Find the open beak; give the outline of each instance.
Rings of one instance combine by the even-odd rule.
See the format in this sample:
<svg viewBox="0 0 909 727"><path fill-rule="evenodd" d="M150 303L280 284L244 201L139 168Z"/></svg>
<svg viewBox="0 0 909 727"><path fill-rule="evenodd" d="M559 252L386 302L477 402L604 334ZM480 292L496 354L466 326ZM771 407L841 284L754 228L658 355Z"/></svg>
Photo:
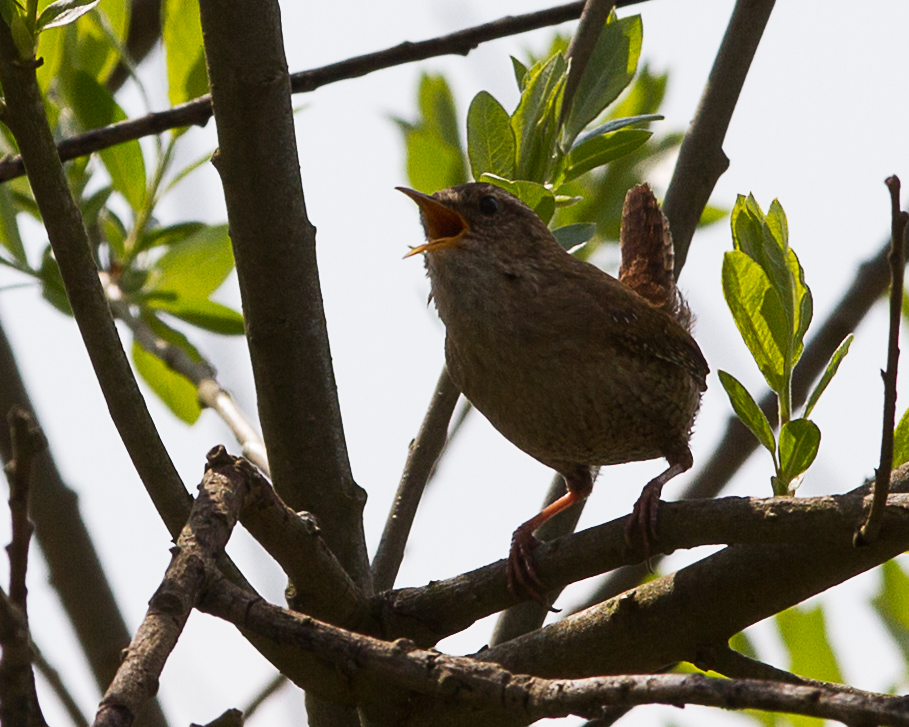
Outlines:
<svg viewBox="0 0 909 727"><path fill-rule="evenodd" d="M421 209L422 219L428 242L412 249L405 258L421 253L451 247L457 244L460 239L468 230L468 225L463 216L430 196L405 187L397 187L397 189L415 201Z"/></svg>

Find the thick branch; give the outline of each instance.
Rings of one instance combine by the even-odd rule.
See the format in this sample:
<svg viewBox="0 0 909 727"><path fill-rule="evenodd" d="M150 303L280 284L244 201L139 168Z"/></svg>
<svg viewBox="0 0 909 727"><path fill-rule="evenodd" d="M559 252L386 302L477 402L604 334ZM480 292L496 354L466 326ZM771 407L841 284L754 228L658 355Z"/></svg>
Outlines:
<svg viewBox="0 0 909 727"><path fill-rule="evenodd" d="M677 280L685 263L693 235L703 211L718 179L730 164L721 147L744 82L773 7L775 0L737 0L734 10L710 74L695 117L684 139L662 209L669 220L675 248L675 273Z"/></svg>
<svg viewBox="0 0 909 727"><path fill-rule="evenodd" d="M220 148L215 161L223 183L263 432L276 491L293 509L311 511L318 519L327 543L357 584L368 589L370 578L361 516L366 494L352 481L330 354L315 254L315 229L306 215L294 130L288 78L277 2L244 2L226 7L212 0L202 0L200 8Z"/></svg>
<svg viewBox="0 0 909 727"><path fill-rule="evenodd" d="M603 706L657 703L683 704L690 703L736 709L749 707L829 717L846 721L872 719L883 724L909 725L904 698L866 693L842 692L832 685L810 687L749 680L735 682L690 675L657 675L558 681L518 675L493 664L421 650L405 639L390 643L352 634L263 602L247 603L228 585L222 582L206 601L211 612L259 635L313 653L335 667L339 678L349 684L364 712L379 723L394 713L391 685L410 691L405 712L397 714L395 725L463 725L469 711L471 724L499 723L521 725L543 718L569 715L598 716ZM424 703L417 695L426 695L426 703L435 708L431 715L417 708Z"/></svg>
<svg viewBox="0 0 909 727"><path fill-rule="evenodd" d="M772 590L795 603L808 596L798 596L807 587L810 596L829 586L826 576L844 580L853 574L850 563L860 563L861 570L879 564L880 553L909 546L909 495L891 495L885 517L886 546L869 560L854 560L851 542L854 525L862 509L867 490L861 488L846 495L814 498L724 498L720 500L691 500L662 504L659 548L665 553L706 545L729 543L739 544L723 553L745 552L745 544L798 553L800 548L828 551L824 561L833 573L823 577L821 570L802 581L791 581L786 569L781 570ZM471 572L419 588L402 589L381 595L386 603L385 638L406 637L423 646L431 646L443 637L463 630L477 620L514 604L517 600L507 591L504 559ZM605 571L640 562L644 554L625 545L623 530L626 518L622 518L545 544L534 552L535 564L542 581L551 588L559 588ZM902 469L894 473L894 491L906 491L908 470ZM751 585L732 584L714 594L721 600ZM697 617L713 611L692 609L686 618ZM736 611L725 601L715 607L728 612ZM707 568L710 579L717 577L702 561L694 566ZM730 567L740 575L748 572L738 565ZM793 555L793 569L805 559ZM677 622L667 622L666 628L675 629ZM716 639L704 639L700 643L715 643ZM742 604L746 612L754 604ZM758 604L768 600L758 596Z"/></svg>
<svg viewBox="0 0 909 727"><path fill-rule="evenodd" d="M20 61L7 24L0 22L0 78L6 103L4 121L13 133L29 172L29 180L63 279L70 304L113 420L140 477L171 534L178 534L188 514L190 499L154 426L127 360L109 310L79 211L72 198L48 123L33 67Z"/></svg>

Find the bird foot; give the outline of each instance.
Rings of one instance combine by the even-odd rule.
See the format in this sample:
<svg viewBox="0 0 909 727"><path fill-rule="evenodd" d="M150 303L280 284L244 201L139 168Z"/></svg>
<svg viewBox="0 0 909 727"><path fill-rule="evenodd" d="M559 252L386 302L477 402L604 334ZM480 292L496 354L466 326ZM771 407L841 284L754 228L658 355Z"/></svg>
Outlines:
<svg viewBox="0 0 909 727"><path fill-rule="evenodd" d="M652 554L652 545L658 540L657 531L657 521L660 502L660 496L663 483L654 480L644 487L639 498L635 504L631 515L625 527L624 536L626 545L633 548L635 544L635 531L640 531L640 543L649 568L650 559Z"/></svg>
<svg viewBox="0 0 909 727"><path fill-rule="evenodd" d="M533 562L533 551L542 543L522 527L514 532L506 568L508 591L517 598L532 599L554 613L558 609L553 609L547 601L545 595L547 589L540 580Z"/></svg>

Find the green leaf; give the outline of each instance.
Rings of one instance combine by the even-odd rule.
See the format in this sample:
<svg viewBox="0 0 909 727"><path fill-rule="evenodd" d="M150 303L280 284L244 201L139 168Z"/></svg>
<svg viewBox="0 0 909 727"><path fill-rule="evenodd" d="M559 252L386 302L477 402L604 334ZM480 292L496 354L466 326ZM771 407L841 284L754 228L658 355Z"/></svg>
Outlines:
<svg viewBox="0 0 909 727"><path fill-rule="evenodd" d="M819 428L811 421L804 418L789 421L781 428L779 437L780 477L783 483L787 485L806 471L813 462L818 452L821 436Z"/></svg>
<svg viewBox="0 0 909 727"><path fill-rule="evenodd" d="M398 125L404 135L408 179L411 186L419 191L430 193L468 181L454 101L449 87L444 77L425 75L421 78L418 96L421 117L413 124L398 120Z"/></svg>
<svg viewBox="0 0 909 727"><path fill-rule="evenodd" d="M28 60L32 59L34 55L36 38L29 29L19 11L12 14L10 25L10 29L20 60Z"/></svg>
<svg viewBox="0 0 909 727"><path fill-rule="evenodd" d="M120 192L134 210L142 209L146 194L146 181L144 160L139 142L134 140L102 150L100 156L111 177L113 188ZM109 91L92 76L84 71L76 70L72 78L72 91L69 95L73 104L73 109L82 126L87 130L101 127L126 119L126 115L116 103Z"/></svg>
<svg viewBox="0 0 909 727"><path fill-rule="evenodd" d="M664 116L657 114L645 114L615 119L610 120L581 135L572 145L572 149L576 148L587 141L603 135L609 133L640 123L647 123L659 120L663 120Z"/></svg>
<svg viewBox="0 0 909 727"><path fill-rule="evenodd" d="M173 371L161 359L147 351L134 341L132 348L132 358L137 372L155 393L178 418L191 425L199 418L201 411L196 386L187 378ZM144 314L141 319L149 325L158 337L185 350L195 360L201 359L197 351L182 334L166 325L152 315Z"/></svg>
<svg viewBox="0 0 909 727"><path fill-rule="evenodd" d="M519 103L511 119L517 147L516 162L516 178L542 183L547 180L547 172L553 160L555 141L568 64L562 55L557 54L544 63L539 63L529 69L525 78L526 84Z"/></svg>
<svg viewBox="0 0 909 727"><path fill-rule="evenodd" d="M159 246L169 246L180 242L207 227L203 222L192 221L180 223L164 227L154 228L145 232L140 240L137 251L143 251Z"/></svg>
<svg viewBox="0 0 909 727"><path fill-rule="evenodd" d="M880 571L882 575L881 589L871 601L872 605L903 655L903 660L909 663L909 577L895 560L889 560L882 565Z"/></svg>
<svg viewBox="0 0 909 727"><path fill-rule="evenodd" d="M208 92L208 79L206 69L198 2L182 0L165 0L162 9L162 28L161 33L166 55L168 86L168 94L171 105L176 105L200 96Z"/></svg>
<svg viewBox="0 0 909 727"><path fill-rule="evenodd" d="M491 173L509 179L513 178L515 173L515 155L516 149L514 133L511 127L509 115L498 101L487 92L481 91L474 98L469 108L467 118L467 131L468 153L474 178L479 179L483 173Z"/></svg>
<svg viewBox="0 0 909 727"><path fill-rule="evenodd" d="M785 345L788 339L784 315L778 298L762 268L743 252L735 250L724 254L722 274L724 296L742 337L770 387L779 394L785 384Z"/></svg>
<svg viewBox="0 0 909 727"><path fill-rule="evenodd" d="M569 154L567 158L567 168L565 174L565 181L570 181L589 171L630 153L642 146L653 135L650 130L625 129L596 137L577 145Z"/></svg>
<svg viewBox="0 0 909 727"><path fill-rule="evenodd" d="M775 618L783 643L788 653L790 670L795 673L809 678L839 683L843 683L843 677L836 657L830 645L822 606L810 609L795 607L779 613Z"/></svg>
<svg viewBox="0 0 909 727"><path fill-rule="evenodd" d="M521 180L515 181L509 180L490 174L483 174L478 181L491 183L504 189L520 199L536 213L545 224L549 223L555 211L555 200L553 192L543 185L528 181Z"/></svg>
<svg viewBox="0 0 909 727"><path fill-rule="evenodd" d="M599 116L608 105L614 101L633 79L641 50L643 30L640 16L632 16L619 20L612 17L603 29L578 85L565 126L565 137L569 145L587 125Z"/></svg>
<svg viewBox="0 0 909 727"><path fill-rule="evenodd" d="M42 258L42 264L38 271L39 278L42 284L42 296L59 311L69 316L73 315L65 289L61 273L52 252L52 248L49 244L45 249Z"/></svg>
<svg viewBox="0 0 909 727"><path fill-rule="evenodd" d="M804 412L804 417L809 417L819 399L837 372L840 364L848 352L851 344L854 338L854 334L849 334L841 343L832 356L828 363L824 373L812 391L808 399Z"/></svg>
<svg viewBox="0 0 909 727"><path fill-rule="evenodd" d="M467 181L461 149L454 149L433 132L423 129L418 129L407 134L407 173L410 185L417 190L428 194Z"/></svg>
<svg viewBox="0 0 909 727"><path fill-rule="evenodd" d="M554 229L552 233L561 246L567 251L571 252L591 239L596 232L596 225L592 223L574 223Z"/></svg>
<svg viewBox="0 0 909 727"><path fill-rule="evenodd" d="M19 231L17 217L17 210L11 190L5 185L0 185L0 243L18 263L27 264L27 258Z"/></svg>
<svg viewBox="0 0 909 727"><path fill-rule="evenodd" d="M894 469L909 461L909 409L906 410L894 431L893 469Z"/></svg>
<svg viewBox="0 0 909 727"><path fill-rule="evenodd" d="M205 299L182 296L176 298L158 297L149 297L144 301L149 307L166 312L199 328L224 335L243 335L245 331L244 320L240 313L219 303Z"/></svg>
<svg viewBox="0 0 909 727"><path fill-rule="evenodd" d="M105 208L99 216L99 220L104 236L118 260L123 260L125 255L125 241L128 233L119 217L110 210Z"/></svg>
<svg viewBox="0 0 909 727"><path fill-rule="evenodd" d="M453 96L446 79L440 75L422 74L418 95L418 100L421 117L420 126L429 129L448 145L460 149L462 145L459 130L459 123Z"/></svg>
<svg viewBox="0 0 909 727"><path fill-rule="evenodd" d="M221 285L234 267L234 263L227 225L207 226L180 242L172 244L167 251L153 266L146 291L154 293L172 293L174 299L185 298L205 299Z"/></svg>
<svg viewBox="0 0 909 727"><path fill-rule="evenodd" d="M63 26L73 22L96 6L101 0L57 0L44 8L37 18L36 29L39 32L46 29Z"/></svg>
<svg viewBox="0 0 909 727"><path fill-rule="evenodd" d="M528 68L524 64L513 56L510 56L516 81L519 90L523 92L524 86L524 82Z"/></svg>
<svg viewBox="0 0 909 727"><path fill-rule="evenodd" d="M709 205L707 205L702 212L701 216L698 223L698 227L705 227L713 224L721 220L729 214L729 210Z"/></svg>
<svg viewBox="0 0 909 727"><path fill-rule="evenodd" d="M762 445L769 451L776 462L776 445L772 430L766 417L749 392L737 379L721 369L718 374L734 411L739 418L755 436Z"/></svg>

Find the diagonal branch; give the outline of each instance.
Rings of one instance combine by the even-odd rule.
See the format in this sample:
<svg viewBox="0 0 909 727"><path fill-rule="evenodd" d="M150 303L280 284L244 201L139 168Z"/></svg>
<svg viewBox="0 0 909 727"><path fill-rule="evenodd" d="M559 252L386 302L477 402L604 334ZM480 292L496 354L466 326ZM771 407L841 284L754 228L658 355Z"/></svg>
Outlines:
<svg viewBox="0 0 909 727"><path fill-rule="evenodd" d="M677 280L684 265L697 224L719 177L724 173L729 163L721 147L742 88L773 7L775 0L737 0L733 13L709 76L695 117L683 141L662 209L669 220L675 248L675 275Z"/></svg>
<svg viewBox="0 0 909 727"><path fill-rule="evenodd" d="M356 57L315 69L295 73L291 77L292 93L311 92L324 85L364 76L376 71L444 55L466 55L482 43L577 19L585 6L582 0L541 11L505 18L425 41L405 42L390 48ZM171 109L124 121L77 135L59 142L58 150L61 160L68 161L118 144L148 136L162 133L166 130L206 124L212 115L210 94ZM12 156L0 161L0 183L25 174L21 156ZM622 8L645 0L619 0L615 5Z"/></svg>
<svg viewBox="0 0 909 727"><path fill-rule="evenodd" d="M79 211L70 193L62 165L56 151L32 64L21 63L9 29L5 23L0 23L0 76L6 104L3 120L13 133L29 172L29 180L62 276L71 307L113 420L140 477L171 534L179 533L189 511L189 497L151 419L128 362L109 310Z"/></svg>
<svg viewBox="0 0 909 727"><path fill-rule="evenodd" d="M146 615L124 656L123 662L99 706L94 725L130 727L141 708L157 693L159 676L185 625L206 581L206 566L213 567L215 559L223 550L231 534L245 496L252 467L244 461L232 459L220 445L208 453L206 471L188 521L178 538L171 562L159 587L151 598Z"/></svg>
<svg viewBox="0 0 909 727"><path fill-rule="evenodd" d="M375 591L382 591L392 588L403 558L405 546L425 487L440 456L447 440L448 426L460 393L450 378L447 369L443 368L431 401L416 438L412 441L402 477L379 545L372 564L372 571Z"/></svg>

